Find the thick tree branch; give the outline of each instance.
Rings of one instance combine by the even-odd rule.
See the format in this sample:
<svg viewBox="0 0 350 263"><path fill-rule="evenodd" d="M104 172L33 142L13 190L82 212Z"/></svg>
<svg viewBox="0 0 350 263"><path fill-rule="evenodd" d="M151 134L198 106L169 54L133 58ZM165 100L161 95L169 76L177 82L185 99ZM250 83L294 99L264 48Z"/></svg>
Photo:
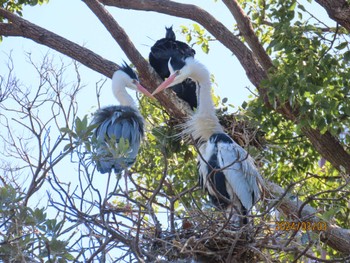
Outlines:
<svg viewBox="0 0 350 263"><path fill-rule="evenodd" d="M350 157L338 140L328 131L323 134L318 130L312 128L308 126L302 127L302 131L307 137L318 152L327 160L338 170L344 172L344 168L349 175L350 171Z"/></svg>
<svg viewBox="0 0 350 263"><path fill-rule="evenodd" d="M316 2L322 6L327 12L330 18L334 20L345 28L350 32L350 5L348 1L344 0L316 0Z"/></svg>
<svg viewBox="0 0 350 263"><path fill-rule="evenodd" d="M12 23L6 24L2 23L0 29L0 35L7 36L21 36L32 40L40 44L45 45L78 61L88 67L108 77L112 77L114 71L118 69L117 64L103 58L90 50L64 38L52 32L38 26L4 9L0 8L0 16L7 19Z"/></svg>
<svg viewBox="0 0 350 263"><path fill-rule="evenodd" d="M6 36L22 36L21 32L17 29L19 28L15 26L16 25L5 23L0 23L0 31L1 35Z"/></svg>
<svg viewBox="0 0 350 263"><path fill-rule="evenodd" d="M263 67L266 72L273 67L272 61L261 44L258 38L255 33L252 25L248 16L244 12L236 0L223 0L224 3L230 11L237 22L237 25L241 33L247 42L249 46L253 52L257 57L260 63Z"/></svg>
<svg viewBox="0 0 350 263"><path fill-rule="evenodd" d="M182 4L170 1L158 0L139 1L119 0L100 0L100 2L106 5L118 7L118 8L131 9L145 11L152 11L167 14L173 16L189 19L197 22L204 26L209 32L235 55L241 63L246 72L249 79L258 88L261 80L267 78L266 73L257 60L253 53L235 36L220 22L214 18L211 14L200 8L194 5L188 4Z"/></svg>

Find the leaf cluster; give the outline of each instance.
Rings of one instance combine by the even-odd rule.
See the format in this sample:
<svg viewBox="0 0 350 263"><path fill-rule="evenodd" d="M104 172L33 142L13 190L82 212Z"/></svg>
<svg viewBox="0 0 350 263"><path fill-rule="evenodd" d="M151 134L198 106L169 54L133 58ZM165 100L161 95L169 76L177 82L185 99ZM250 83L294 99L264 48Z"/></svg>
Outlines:
<svg viewBox="0 0 350 263"><path fill-rule="evenodd" d="M34 6L38 4L41 5L49 2L49 0L0 0L0 6L6 10L11 11L9 12L15 13L21 16L22 16L22 14L23 6L27 5ZM0 21L3 21L3 18L0 17Z"/></svg>
<svg viewBox="0 0 350 263"><path fill-rule="evenodd" d="M37 208L33 209L22 204L26 194L10 185L5 185L0 188L0 259L6 262L14 262L29 261L36 258L46 260L45 262L66 262L75 258L67 251L67 246L68 242L61 237L61 231L65 221L58 221L55 219L49 219L47 213L45 212L46 208Z"/></svg>
<svg viewBox="0 0 350 263"><path fill-rule="evenodd" d="M190 28L186 26L181 26L181 33L185 35L187 43L200 46L203 52L207 54L209 53L209 43L210 41L214 41L213 37L206 32L199 24L195 23L193 23L191 28ZM193 38L195 40L192 42Z"/></svg>

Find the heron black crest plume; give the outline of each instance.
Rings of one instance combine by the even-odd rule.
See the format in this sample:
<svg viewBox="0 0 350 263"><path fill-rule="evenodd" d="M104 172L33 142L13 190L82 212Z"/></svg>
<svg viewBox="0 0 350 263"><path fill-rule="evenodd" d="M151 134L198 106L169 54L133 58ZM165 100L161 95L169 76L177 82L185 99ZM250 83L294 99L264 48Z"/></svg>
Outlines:
<svg viewBox="0 0 350 263"><path fill-rule="evenodd" d="M166 35L165 38L167 39L171 39L175 41L176 40L176 36L172 28L172 26L170 27L165 27L166 31Z"/></svg>
<svg viewBox="0 0 350 263"><path fill-rule="evenodd" d="M180 59L184 59L188 57L194 57L195 53L195 50L185 43L177 40L174 32L171 25L171 27L166 27L166 32L165 37L159 40L151 47L151 51L149 55L149 61L151 65L163 80L168 77L169 77L170 73L168 67L168 62L170 57L175 57ZM189 79L187 79L182 82L170 88L177 94L177 96L188 103L192 109L197 108L196 89L196 83Z"/></svg>
<svg viewBox="0 0 350 263"><path fill-rule="evenodd" d="M123 60L123 64L120 66L120 70L124 71L125 73L129 75L130 78L135 80L139 81L138 77L134 70L124 61Z"/></svg>

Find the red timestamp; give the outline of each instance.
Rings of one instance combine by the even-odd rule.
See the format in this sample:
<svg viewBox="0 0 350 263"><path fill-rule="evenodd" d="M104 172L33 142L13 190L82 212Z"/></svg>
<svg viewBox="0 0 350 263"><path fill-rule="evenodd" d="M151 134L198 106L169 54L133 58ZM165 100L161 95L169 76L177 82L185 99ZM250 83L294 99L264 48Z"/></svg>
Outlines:
<svg viewBox="0 0 350 263"><path fill-rule="evenodd" d="M306 231L326 231L328 226L326 222L321 221L317 222L308 221L298 222L280 221L276 221L275 230L278 231L297 231L301 230Z"/></svg>

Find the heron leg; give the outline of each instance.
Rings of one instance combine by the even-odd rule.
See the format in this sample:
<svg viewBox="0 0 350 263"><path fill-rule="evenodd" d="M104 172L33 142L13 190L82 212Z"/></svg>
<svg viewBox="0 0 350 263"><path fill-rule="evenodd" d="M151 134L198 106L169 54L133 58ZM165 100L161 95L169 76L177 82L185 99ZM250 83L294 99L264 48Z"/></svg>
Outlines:
<svg viewBox="0 0 350 263"><path fill-rule="evenodd" d="M107 204L107 200L109 199L108 194L109 187L111 175L112 171L110 171L109 173L108 171L107 185L106 183L105 197L103 202L104 206Z"/></svg>
<svg viewBox="0 0 350 263"><path fill-rule="evenodd" d="M128 196L129 198L128 182L128 177L129 173L128 169L125 169L124 172L125 188L125 192L127 196L126 205L127 208L131 210L130 211L131 218L133 221L133 215L130 202Z"/></svg>
<svg viewBox="0 0 350 263"><path fill-rule="evenodd" d="M129 196L128 183L128 170L125 170L124 173L125 187L125 191L127 195L128 196ZM129 202L128 198L127 201L128 202Z"/></svg>

